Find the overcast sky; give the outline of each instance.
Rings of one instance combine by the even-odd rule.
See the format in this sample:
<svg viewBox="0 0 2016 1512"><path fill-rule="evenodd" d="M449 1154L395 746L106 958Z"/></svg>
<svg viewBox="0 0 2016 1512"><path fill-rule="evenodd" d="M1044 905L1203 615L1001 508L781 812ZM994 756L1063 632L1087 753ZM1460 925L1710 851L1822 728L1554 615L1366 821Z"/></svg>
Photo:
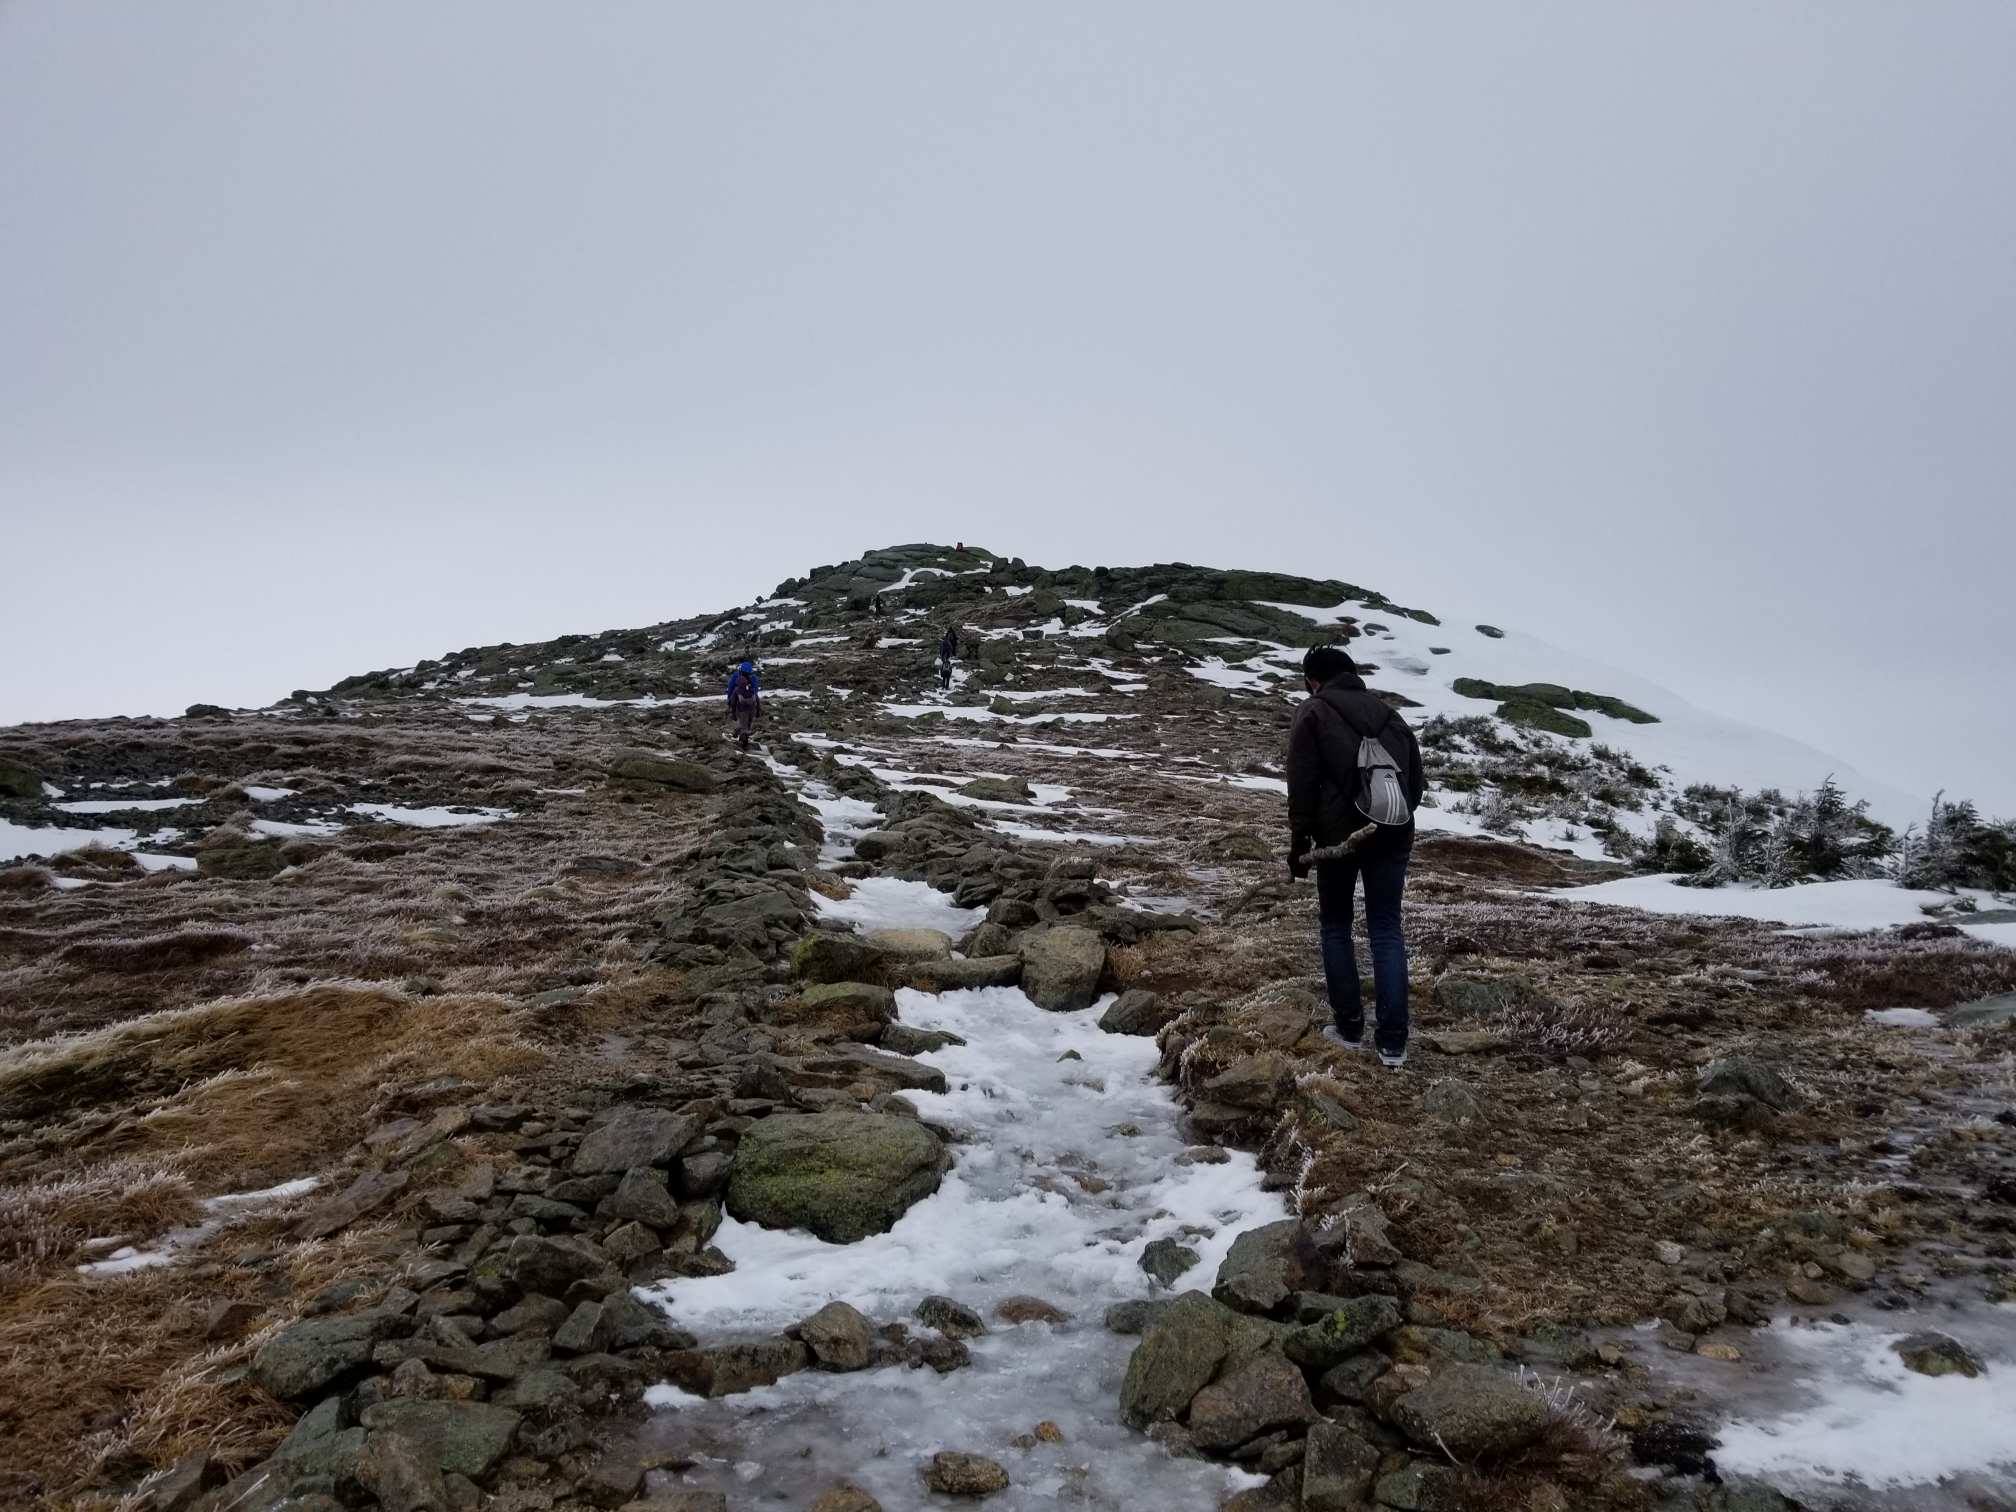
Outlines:
<svg viewBox="0 0 2016 1512"><path fill-rule="evenodd" d="M1805 739L1917 791L1940 782L2016 814L2012 567L2016 560L2016 4L1979 3L1191 4L631 4L0 1L0 720L175 711L196 698L243 704L471 644L645 623L745 601L785 577L890 541L962 538L1048 564L1184 560L1346 577L1447 614L1512 623Z"/></svg>

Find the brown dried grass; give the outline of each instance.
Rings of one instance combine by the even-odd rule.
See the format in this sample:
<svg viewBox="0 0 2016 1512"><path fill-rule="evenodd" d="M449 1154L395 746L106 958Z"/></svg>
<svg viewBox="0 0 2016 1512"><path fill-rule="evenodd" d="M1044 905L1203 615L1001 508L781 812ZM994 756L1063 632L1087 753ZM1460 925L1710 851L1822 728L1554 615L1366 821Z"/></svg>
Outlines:
<svg viewBox="0 0 2016 1512"><path fill-rule="evenodd" d="M89 1141L94 1155L169 1156L194 1178L242 1179L254 1172L280 1179L355 1138L380 1085L407 1076L458 1075L478 1083L537 1066L545 1054L521 1034L514 1005L500 999L469 996L412 997L374 984L340 981L293 992L239 997L139 1017L89 1033L23 1045L0 1058L0 1120L54 1120L77 1108L122 1110L131 1114Z"/></svg>

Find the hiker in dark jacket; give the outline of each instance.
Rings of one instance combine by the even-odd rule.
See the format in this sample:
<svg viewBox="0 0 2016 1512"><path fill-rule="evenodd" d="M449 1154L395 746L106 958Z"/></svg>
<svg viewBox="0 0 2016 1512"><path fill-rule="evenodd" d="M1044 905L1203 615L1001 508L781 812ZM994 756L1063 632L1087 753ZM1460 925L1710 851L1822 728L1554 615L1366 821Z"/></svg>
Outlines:
<svg viewBox="0 0 2016 1512"><path fill-rule="evenodd" d="M942 689L949 689L953 663L958 654L959 640L956 628L948 625L938 645L938 667Z"/></svg>
<svg viewBox="0 0 2016 1512"><path fill-rule="evenodd" d="M726 690L728 708L733 719L738 747L744 751L748 749L754 723L760 712L760 678L751 661L744 659L729 677Z"/></svg>
<svg viewBox="0 0 2016 1512"><path fill-rule="evenodd" d="M1303 661L1310 696L1299 707L1290 729L1287 762L1291 877L1307 875L1311 850L1342 844L1363 832L1369 821L1360 807L1360 741L1372 737L1392 759L1405 794L1406 823L1378 826L1343 857L1315 862L1323 966L1334 1025L1324 1036L1351 1049L1364 1048L1364 1011L1352 927L1354 890L1362 877L1375 990L1375 1045L1382 1063L1395 1070L1404 1064L1409 1030L1407 962L1400 905L1414 833L1412 815L1425 790L1420 750L1411 730L1394 709L1368 691L1347 651L1330 645L1312 649Z"/></svg>

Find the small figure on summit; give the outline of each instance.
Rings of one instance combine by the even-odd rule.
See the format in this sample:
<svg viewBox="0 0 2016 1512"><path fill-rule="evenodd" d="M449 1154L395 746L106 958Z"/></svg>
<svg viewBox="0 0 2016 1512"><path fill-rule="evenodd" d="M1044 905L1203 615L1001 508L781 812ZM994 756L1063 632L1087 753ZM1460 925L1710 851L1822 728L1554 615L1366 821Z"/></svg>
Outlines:
<svg viewBox="0 0 2016 1512"><path fill-rule="evenodd" d="M760 678L751 661L744 659L729 677L726 690L727 705L733 721L738 746L744 753L748 750L753 726L760 713Z"/></svg>
<svg viewBox="0 0 2016 1512"><path fill-rule="evenodd" d="M941 689L949 689L951 683L952 667L959 651L959 637L955 626L948 625L938 644L938 667Z"/></svg>
<svg viewBox="0 0 2016 1512"><path fill-rule="evenodd" d="M1364 1048L1364 1008L1352 930L1354 890L1363 877L1376 1006L1375 1047L1383 1064L1397 1071L1405 1062L1409 1028L1407 958L1400 910L1414 832L1413 815L1426 789L1416 736L1396 711L1367 690L1348 652L1333 645L1309 650L1302 664L1310 696L1299 706L1289 734L1287 761L1291 877L1299 880L1315 868L1322 958L1333 1022L1324 1037L1351 1049Z"/></svg>

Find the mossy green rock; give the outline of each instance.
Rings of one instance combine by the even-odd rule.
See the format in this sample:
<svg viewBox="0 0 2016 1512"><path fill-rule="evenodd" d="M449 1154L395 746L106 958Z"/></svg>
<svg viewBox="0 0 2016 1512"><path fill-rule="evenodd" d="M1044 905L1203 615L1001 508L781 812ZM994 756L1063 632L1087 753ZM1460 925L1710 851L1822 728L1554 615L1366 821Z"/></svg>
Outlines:
<svg viewBox="0 0 2016 1512"><path fill-rule="evenodd" d="M493 1403L445 1401L404 1398L378 1402L364 1409L361 1420L366 1430L404 1435L440 1472L479 1478L489 1473L507 1453L521 1420L519 1413Z"/></svg>
<svg viewBox="0 0 2016 1512"><path fill-rule="evenodd" d="M1324 1372L1402 1326L1404 1318L1398 1303L1388 1296L1374 1294L1351 1299L1333 1312L1290 1333L1282 1344L1288 1358L1315 1372Z"/></svg>
<svg viewBox="0 0 2016 1512"><path fill-rule="evenodd" d="M841 983L874 979L879 976L885 959L884 953L858 936L816 930L801 938L792 951L791 964L793 975L800 980L817 983Z"/></svg>
<svg viewBox="0 0 2016 1512"><path fill-rule="evenodd" d="M936 1136L915 1120L877 1114L835 1112L807 1115L779 1115L760 1121L742 1137L728 1186L727 1208L735 1218L773 1228L803 1228L830 1242L849 1243L887 1230L916 1202L936 1191L950 1160Z"/></svg>
<svg viewBox="0 0 2016 1512"><path fill-rule="evenodd" d="M609 761L608 772L613 777L629 781L648 783L687 792L710 792L719 785L715 774L700 763L638 750L618 751Z"/></svg>
<svg viewBox="0 0 2016 1512"><path fill-rule="evenodd" d="M1537 700L1517 699L1501 703L1496 711L1497 716L1509 724L1571 737L1588 738L1594 733L1592 727L1583 720Z"/></svg>
<svg viewBox="0 0 2016 1512"><path fill-rule="evenodd" d="M1544 683L1505 685L1470 677L1454 678L1451 689L1464 697L1503 700L1498 716L1510 722L1566 734L1585 735L1592 733L1586 723L1563 712L1568 710L1595 711L1611 717L1639 724L1659 723L1658 717L1612 695Z"/></svg>
<svg viewBox="0 0 2016 1512"><path fill-rule="evenodd" d="M1200 1292L1186 1292L1162 1308L1147 1326L1129 1361L1119 1398L1124 1419L1135 1428L1144 1428L1153 1422L1174 1420L1187 1409L1192 1398L1210 1383L1230 1348L1236 1315Z"/></svg>
<svg viewBox="0 0 2016 1512"><path fill-rule="evenodd" d="M1027 804L1033 801L1033 792L1026 781L1019 778L980 777L964 784L959 790L962 795L976 800Z"/></svg>

